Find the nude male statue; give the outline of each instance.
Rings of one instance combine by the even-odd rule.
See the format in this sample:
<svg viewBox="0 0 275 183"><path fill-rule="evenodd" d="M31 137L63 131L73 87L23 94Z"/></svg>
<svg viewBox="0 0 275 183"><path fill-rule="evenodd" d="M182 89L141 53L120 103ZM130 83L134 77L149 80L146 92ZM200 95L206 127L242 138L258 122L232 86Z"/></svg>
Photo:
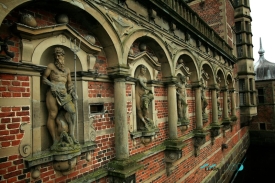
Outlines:
<svg viewBox="0 0 275 183"><path fill-rule="evenodd" d="M64 62L65 64L65 58L64 60L65 53L63 49L57 46L54 51L54 58L55 62L48 65L43 75L43 80L44 84L50 85L50 89L47 91L46 98L46 104L49 112L47 124L48 129L52 137L54 143L51 148L53 151L56 147L60 138L58 131L57 124L59 120L56 119L60 108L65 109L66 113L65 117L68 125L69 131L69 135L74 144L78 144L78 142L74 136L74 128L76 121L76 111L74 103L72 101L73 99L77 99L72 82L69 68L65 67Z"/></svg>

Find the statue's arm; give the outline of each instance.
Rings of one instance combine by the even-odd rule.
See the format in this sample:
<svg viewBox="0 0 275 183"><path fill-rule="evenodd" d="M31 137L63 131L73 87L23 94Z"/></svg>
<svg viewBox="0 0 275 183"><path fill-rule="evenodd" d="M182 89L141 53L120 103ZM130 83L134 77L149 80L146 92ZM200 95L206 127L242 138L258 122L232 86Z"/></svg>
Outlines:
<svg viewBox="0 0 275 183"><path fill-rule="evenodd" d="M47 79L49 76L51 72L51 66L50 63L44 72L43 77L43 83L48 85L52 87L55 85Z"/></svg>

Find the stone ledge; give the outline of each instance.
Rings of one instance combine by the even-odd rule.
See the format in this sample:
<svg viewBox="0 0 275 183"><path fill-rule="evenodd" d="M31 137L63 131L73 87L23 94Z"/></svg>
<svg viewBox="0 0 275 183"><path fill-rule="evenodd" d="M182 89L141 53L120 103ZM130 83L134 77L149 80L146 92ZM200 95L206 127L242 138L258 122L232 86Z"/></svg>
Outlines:
<svg viewBox="0 0 275 183"><path fill-rule="evenodd" d="M108 174L108 170L107 170L103 168L102 168L100 169L99 169L86 175L87 176L84 176L78 179L76 179L70 182L71 183L82 183L93 182L97 180L107 176Z"/></svg>
<svg viewBox="0 0 275 183"><path fill-rule="evenodd" d="M51 150L44 151L36 155L30 156L24 159L28 168L46 163L54 161L54 160L61 161L72 159L72 158L81 154L82 153L93 150L96 148L96 144L92 142L88 143L85 143L85 144L81 146L81 150L78 149L76 150L65 152L61 152L49 151Z"/></svg>

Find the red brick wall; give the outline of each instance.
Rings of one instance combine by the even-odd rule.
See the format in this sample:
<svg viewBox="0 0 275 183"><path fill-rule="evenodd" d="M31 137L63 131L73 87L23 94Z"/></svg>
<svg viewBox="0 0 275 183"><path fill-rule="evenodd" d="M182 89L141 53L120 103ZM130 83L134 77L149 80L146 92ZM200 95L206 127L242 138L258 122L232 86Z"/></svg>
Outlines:
<svg viewBox="0 0 275 183"><path fill-rule="evenodd" d="M259 104L257 107L257 116L254 116L253 119L252 123L250 125L250 129L253 130L260 130L259 123L265 123L266 125L266 130L275 130L275 126L273 120L275 114L274 113L275 106L273 100L274 102L273 95L275 86L273 81L267 81L259 82L260 81L256 82L256 91L258 87L264 89L264 104ZM256 100L258 100L257 95L256 96Z"/></svg>
<svg viewBox="0 0 275 183"><path fill-rule="evenodd" d="M199 6L201 5L198 3L190 5L190 6L205 22L210 26L219 34L220 34L222 30L220 27L222 26L221 19L222 21L220 6L223 4L219 1L215 0L205 0L205 2L203 6Z"/></svg>
<svg viewBox="0 0 275 183"><path fill-rule="evenodd" d="M88 94L89 98L107 98L105 97L113 98L114 96L114 85L113 83L105 82L97 82L89 81L88 86Z"/></svg>
<svg viewBox="0 0 275 183"><path fill-rule="evenodd" d="M0 97L6 98L15 97L30 97L30 80L28 76L19 75L15 75L9 74L0 73Z"/></svg>

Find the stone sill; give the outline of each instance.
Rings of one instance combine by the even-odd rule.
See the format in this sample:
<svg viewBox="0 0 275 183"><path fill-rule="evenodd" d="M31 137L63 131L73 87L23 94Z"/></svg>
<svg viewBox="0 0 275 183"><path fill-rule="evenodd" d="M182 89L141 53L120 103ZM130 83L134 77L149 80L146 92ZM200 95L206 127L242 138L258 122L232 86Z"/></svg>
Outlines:
<svg viewBox="0 0 275 183"><path fill-rule="evenodd" d="M141 137L150 137L154 136L158 131L159 133L159 129L155 129L157 130L149 131L141 131L131 132L130 134L133 139L135 139Z"/></svg>

